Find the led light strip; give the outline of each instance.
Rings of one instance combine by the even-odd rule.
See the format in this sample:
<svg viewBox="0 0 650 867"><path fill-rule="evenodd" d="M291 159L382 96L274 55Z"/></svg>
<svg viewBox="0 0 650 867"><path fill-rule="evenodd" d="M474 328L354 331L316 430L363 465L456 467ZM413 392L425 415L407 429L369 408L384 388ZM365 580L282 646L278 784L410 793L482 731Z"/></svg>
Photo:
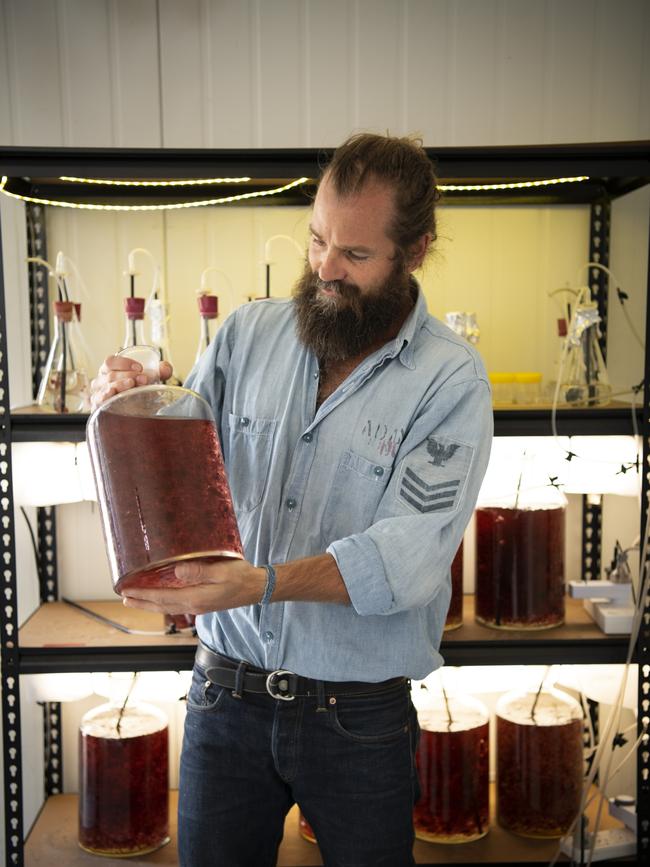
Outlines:
<svg viewBox="0 0 650 867"><path fill-rule="evenodd" d="M0 193L19 200L38 204L77 209L120 212L131 211L154 211L201 207L223 204L279 194L309 181L307 177L300 178L280 187L268 190L256 191L230 196L206 200L155 205L112 205L58 201L22 195L8 191L5 187L8 180L8 176L3 176L0 182Z"/></svg>
<svg viewBox="0 0 650 867"><path fill-rule="evenodd" d="M72 176L60 176L59 180L75 183L98 185L128 187L171 187L200 186L231 183L242 183L250 181L251 177L232 177L201 179L145 181L141 180L118 180L74 177Z"/></svg>
<svg viewBox="0 0 650 867"><path fill-rule="evenodd" d="M586 181L589 180L589 176L579 176L577 177L572 177L530 181L504 183L486 184L468 184L450 185L442 184L438 185L438 189L442 191L482 191L497 190L520 189Z"/></svg>

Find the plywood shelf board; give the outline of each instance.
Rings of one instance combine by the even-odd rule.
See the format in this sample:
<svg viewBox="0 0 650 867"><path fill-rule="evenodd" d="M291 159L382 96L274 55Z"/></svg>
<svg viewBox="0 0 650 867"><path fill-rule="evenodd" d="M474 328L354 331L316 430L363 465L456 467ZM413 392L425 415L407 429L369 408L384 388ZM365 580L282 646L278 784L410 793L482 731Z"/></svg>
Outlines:
<svg viewBox="0 0 650 867"><path fill-rule="evenodd" d="M547 864L556 855L558 840L538 840L519 837L504 830L495 822L494 785L491 785L491 823L489 832L485 837L471 843L458 845L445 845L416 840L414 847L415 862L419 865L465 864ZM50 867L54 864L64 864L68 867L95 867L100 863L104 867L124 867L124 859L103 857L99 863L98 858L79 848L77 840L78 797L72 794L51 796L46 802L27 838L25 850L25 867ZM302 839L298 830L298 808L294 806L287 817L284 838L280 848L278 867L318 867L323 863L317 846ZM171 791L169 805L171 843L156 852L128 859L130 865L178 865L176 815L178 792ZM601 828L619 828L623 825L605 812ZM558 863L565 863L568 858L561 856Z"/></svg>

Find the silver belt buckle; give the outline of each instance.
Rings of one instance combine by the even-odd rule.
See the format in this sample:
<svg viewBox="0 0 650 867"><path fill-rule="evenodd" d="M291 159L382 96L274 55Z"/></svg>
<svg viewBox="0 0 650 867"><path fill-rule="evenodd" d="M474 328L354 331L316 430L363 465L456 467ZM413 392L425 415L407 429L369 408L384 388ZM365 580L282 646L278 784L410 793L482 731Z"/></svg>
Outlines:
<svg viewBox="0 0 650 867"><path fill-rule="evenodd" d="M293 672L286 670L274 670L266 677L266 689L270 696L277 700L290 701L295 700L295 695L289 692L290 686L289 678L296 677Z"/></svg>

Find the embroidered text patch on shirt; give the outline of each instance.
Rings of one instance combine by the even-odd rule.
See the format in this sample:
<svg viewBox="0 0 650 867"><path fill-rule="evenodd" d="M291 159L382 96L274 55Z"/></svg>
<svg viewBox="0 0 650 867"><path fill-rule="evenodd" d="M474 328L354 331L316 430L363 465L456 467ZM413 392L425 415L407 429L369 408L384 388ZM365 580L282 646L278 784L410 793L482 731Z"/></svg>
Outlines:
<svg viewBox="0 0 650 867"><path fill-rule="evenodd" d="M423 514L449 512L455 508L464 487L473 456L473 448L465 444L454 441L447 437L432 434L408 456L403 465L398 483L398 500L405 504L409 509Z"/></svg>

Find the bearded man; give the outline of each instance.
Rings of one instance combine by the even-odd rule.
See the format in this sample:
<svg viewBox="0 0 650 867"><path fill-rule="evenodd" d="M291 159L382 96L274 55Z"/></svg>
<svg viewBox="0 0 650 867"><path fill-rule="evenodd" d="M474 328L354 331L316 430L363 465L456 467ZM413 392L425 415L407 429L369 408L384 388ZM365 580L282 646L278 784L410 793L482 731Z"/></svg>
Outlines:
<svg viewBox="0 0 650 867"><path fill-rule="evenodd" d="M126 605L162 612L196 614L199 645L187 707L179 792L179 854L182 867L270 867L275 864L287 811L297 802L315 832L325 864L352 867L403 867L413 863L412 807L419 789L413 760L419 731L409 692L409 678L422 679L443 663L438 651L450 596L450 566L474 506L490 452L492 415L488 380L476 351L429 314L414 274L436 238L436 181L428 155L414 140L362 134L345 141L324 171L313 206L307 263L292 299L267 299L241 307L229 317L185 384L209 400L216 418L246 561L186 564L175 571L188 585L182 589L129 591ZM119 391L146 382L146 376L126 358L107 358L93 386L95 406ZM172 373L163 363L161 378Z"/></svg>

